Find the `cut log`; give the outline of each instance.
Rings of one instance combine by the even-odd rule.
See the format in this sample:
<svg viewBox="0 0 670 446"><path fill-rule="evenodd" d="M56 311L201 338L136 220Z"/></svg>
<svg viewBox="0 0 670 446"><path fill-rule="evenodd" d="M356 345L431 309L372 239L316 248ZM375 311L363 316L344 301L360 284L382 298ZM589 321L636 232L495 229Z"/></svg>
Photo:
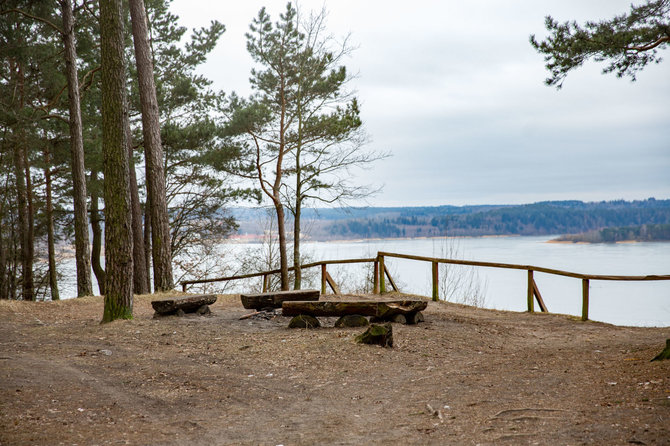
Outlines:
<svg viewBox="0 0 670 446"><path fill-rule="evenodd" d="M379 325L373 324L362 334L356 337L356 342L368 344L376 344L385 347L393 347L392 325L389 323Z"/></svg>
<svg viewBox="0 0 670 446"><path fill-rule="evenodd" d="M217 300L217 296L213 294L207 295L195 295L174 297L151 301L152 306L155 311L155 315L159 316L175 314L180 310L184 313L192 313L197 311L202 315L205 310L200 307L211 305Z"/></svg>
<svg viewBox="0 0 670 446"><path fill-rule="evenodd" d="M245 309L251 309L260 310L264 308L281 308L284 301L317 301L320 296L320 290L309 289L307 290L302 290L284 291L253 294L241 294L240 297L243 305Z"/></svg>
<svg viewBox="0 0 670 446"><path fill-rule="evenodd" d="M396 301L318 301L314 302L302 301L287 301L282 304L282 314L285 316L293 316L301 314L309 314L315 316L322 316L326 317L331 316L357 315L370 316L386 320L390 320L397 314L408 314L417 312L426 308L427 302L420 300L400 300Z"/></svg>

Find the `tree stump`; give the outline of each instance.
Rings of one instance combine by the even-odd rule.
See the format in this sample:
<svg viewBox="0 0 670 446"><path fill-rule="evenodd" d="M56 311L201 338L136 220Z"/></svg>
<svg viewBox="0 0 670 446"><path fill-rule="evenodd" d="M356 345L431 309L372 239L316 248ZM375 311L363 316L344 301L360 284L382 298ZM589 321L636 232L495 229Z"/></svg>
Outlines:
<svg viewBox="0 0 670 446"><path fill-rule="evenodd" d="M293 317L289 323L288 328L305 328L309 329L313 328L317 328L321 326L320 322L314 317L310 315L300 315Z"/></svg>
<svg viewBox="0 0 670 446"><path fill-rule="evenodd" d="M392 327L391 323L379 324L372 324L364 333L356 337L356 342L360 343L381 345L383 347L393 347Z"/></svg>
<svg viewBox="0 0 670 446"><path fill-rule="evenodd" d="M651 361L665 360L670 359L670 339L666 339L666 346L664 350L662 351L654 358Z"/></svg>
<svg viewBox="0 0 670 446"><path fill-rule="evenodd" d="M418 311L420 312L417 312L406 315L406 323L412 325L417 324L424 321L425 320L422 312Z"/></svg>
<svg viewBox="0 0 670 446"><path fill-rule="evenodd" d="M360 327L369 325L369 321L365 316L359 315L346 315L342 316L336 321L334 326L339 328L348 327Z"/></svg>
<svg viewBox="0 0 670 446"><path fill-rule="evenodd" d="M202 305L201 307L196 310L196 313L200 315L211 315L211 313L212 313L210 308L209 305Z"/></svg>
<svg viewBox="0 0 670 446"><path fill-rule="evenodd" d="M407 320L405 315L401 314L397 314L393 316L392 315L391 321L397 323L404 324L402 325L407 324Z"/></svg>

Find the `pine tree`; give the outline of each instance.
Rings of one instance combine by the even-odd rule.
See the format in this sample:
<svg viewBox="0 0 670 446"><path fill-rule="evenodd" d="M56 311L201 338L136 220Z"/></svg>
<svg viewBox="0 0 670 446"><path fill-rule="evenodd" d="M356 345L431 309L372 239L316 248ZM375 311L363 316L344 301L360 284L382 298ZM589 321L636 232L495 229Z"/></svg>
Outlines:
<svg viewBox="0 0 670 446"><path fill-rule="evenodd" d="M172 269L172 261L169 220L167 210L165 183L164 160L160 131L160 119L154 79L154 73L151 50L149 43L146 12L143 0L130 0L130 6L137 72L139 84L139 93L141 105L147 182L147 191L151 202L152 248L154 271L154 291L167 291L174 288Z"/></svg>
<svg viewBox="0 0 670 446"><path fill-rule="evenodd" d="M109 0L100 3L100 27L102 87L102 136L104 168L105 232L105 256L106 272L104 312L102 322L108 322L121 318L132 318L133 302L132 276L133 272L132 220L129 185L128 156L124 121L127 110L125 100L126 82L124 60L124 26L121 0Z"/></svg>
<svg viewBox="0 0 670 446"><path fill-rule="evenodd" d="M628 76L635 81L637 72L649 64L662 61L657 52L670 44L670 0L649 0L640 6L631 5L630 13L617 16L612 19L595 22L589 21L583 27L575 22L559 23L550 16L546 16L545 25L551 36L539 43L534 35L530 35L530 43L539 52L545 56L546 68L552 75L545 81L547 85L561 88L568 73L590 59L600 62L608 62L607 66L603 69L603 73L615 72L618 77Z"/></svg>
<svg viewBox="0 0 670 446"><path fill-rule="evenodd" d="M237 168L241 175L254 179L262 192L272 203L277 219L282 289L288 289L287 240L285 226L285 208L294 216L293 261L295 272L294 288L301 288L300 256L301 209L308 200L342 204L345 200L365 196L374 191L369 188L352 186L349 182L349 169L364 166L387 155L361 151L365 139L358 104L355 97L344 89L349 78L341 60L349 51L346 41L332 51L334 41L325 35L325 11L302 23L296 10L290 3L274 26L264 8L250 26L251 32L247 34L247 49L259 67L252 70L251 83L254 93L247 101L232 94L228 104L228 127L229 147L238 150L241 161Z"/></svg>

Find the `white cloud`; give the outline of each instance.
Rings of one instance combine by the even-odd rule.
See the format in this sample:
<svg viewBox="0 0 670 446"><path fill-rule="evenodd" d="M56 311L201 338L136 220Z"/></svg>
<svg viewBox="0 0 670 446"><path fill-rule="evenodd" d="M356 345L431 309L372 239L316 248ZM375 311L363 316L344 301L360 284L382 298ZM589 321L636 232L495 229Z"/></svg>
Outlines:
<svg viewBox="0 0 670 446"><path fill-rule="evenodd" d="M629 0L500 1L425 1L404 2L375 0L301 1L302 11L329 9L329 30L337 37L351 32L351 42L358 47L346 64L349 70L360 74L352 83L361 100L364 122L372 138L371 149L390 150L395 154L357 180L365 184L372 180L385 184L385 191L371 203L375 205L412 204L453 204L532 201L551 199L594 199L670 197L670 106L670 60L643 70L636 83L599 73L603 67L591 62L569 75L561 92L543 85L546 74L542 57L527 43L529 34L544 35L544 15L553 15L558 21L608 18L629 10ZM204 26L213 18L225 23L227 31L203 71L222 90L249 94L248 80L251 61L246 52L244 33L264 2L213 2L197 0L176 0L172 8L188 27ZM273 19L285 6L285 1L266 2Z"/></svg>

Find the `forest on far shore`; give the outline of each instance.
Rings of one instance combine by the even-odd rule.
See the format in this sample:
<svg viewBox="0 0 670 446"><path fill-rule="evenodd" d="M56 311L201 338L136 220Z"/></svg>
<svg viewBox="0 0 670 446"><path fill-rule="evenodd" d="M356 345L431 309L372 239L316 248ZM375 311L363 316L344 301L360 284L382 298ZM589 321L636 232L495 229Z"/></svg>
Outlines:
<svg viewBox="0 0 670 446"><path fill-rule="evenodd" d="M637 234L643 225L670 225L670 200L649 198L645 200L627 201L622 200L594 202L570 201L553 201L519 205L495 205L379 208L373 207L359 208L311 209L302 217L310 220L309 238L315 240L331 240L373 238L395 238L459 236L521 235L529 236L538 235L579 234L601 231L606 228L638 227ZM239 234L261 233L262 210L238 209L232 211L240 224ZM642 230L644 237L655 237L656 231Z"/></svg>
<svg viewBox="0 0 670 446"><path fill-rule="evenodd" d="M611 243L633 241L637 242L650 241L670 241L670 224L646 224L638 226L610 227L599 230L590 231L579 234L570 234L564 235L556 239L556 241L578 243L576 242L587 243Z"/></svg>

